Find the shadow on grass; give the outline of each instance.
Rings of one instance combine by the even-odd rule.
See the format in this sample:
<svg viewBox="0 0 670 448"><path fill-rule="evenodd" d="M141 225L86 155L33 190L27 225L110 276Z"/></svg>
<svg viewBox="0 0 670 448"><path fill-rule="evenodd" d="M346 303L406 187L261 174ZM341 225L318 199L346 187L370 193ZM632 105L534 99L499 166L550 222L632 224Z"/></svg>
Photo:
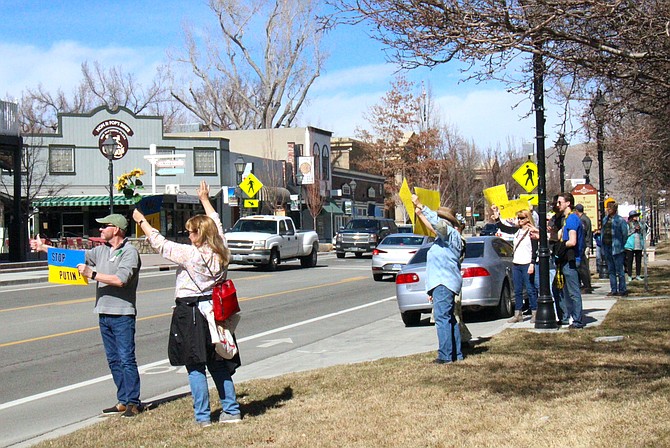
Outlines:
<svg viewBox="0 0 670 448"><path fill-rule="evenodd" d="M165 404L190 396L192 394L189 392L185 392L185 393L174 395L149 402L143 402L144 410L153 410Z"/></svg>
<svg viewBox="0 0 670 448"><path fill-rule="evenodd" d="M252 401L241 405L241 409L243 416L250 417L254 417L262 415L271 409L276 409L283 406L295 396L291 386L286 386L281 393L271 395L261 400ZM221 413L221 410L213 412L212 416L213 420L218 419ZM238 400L246 395L242 394L238 396Z"/></svg>

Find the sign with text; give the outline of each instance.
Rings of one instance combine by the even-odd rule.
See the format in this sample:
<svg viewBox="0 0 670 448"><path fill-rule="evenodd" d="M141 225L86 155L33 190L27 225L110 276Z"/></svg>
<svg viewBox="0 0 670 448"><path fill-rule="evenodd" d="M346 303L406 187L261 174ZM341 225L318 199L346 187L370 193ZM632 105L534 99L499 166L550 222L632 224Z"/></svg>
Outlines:
<svg viewBox="0 0 670 448"><path fill-rule="evenodd" d="M601 219L599 218L598 207L598 190L590 184L581 184L576 186L571 192L575 201L574 205L581 204L584 208L584 212L591 220L593 229L600 228Z"/></svg>
<svg viewBox="0 0 670 448"><path fill-rule="evenodd" d="M505 184L501 184L493 187L487 188L483 190L483 194L487 202L491 205L500 205L509 202Z"/></svg>
<svg viewBox="0 0 670 448"><path fill-rule="evenodd" d="M52 283L75 285L88 285L88 279L80 274L77 268L77 264L85 264L85 252L81 250L75 250L55 248L50 247L47 254L48 266L48 281Z"/></svg>

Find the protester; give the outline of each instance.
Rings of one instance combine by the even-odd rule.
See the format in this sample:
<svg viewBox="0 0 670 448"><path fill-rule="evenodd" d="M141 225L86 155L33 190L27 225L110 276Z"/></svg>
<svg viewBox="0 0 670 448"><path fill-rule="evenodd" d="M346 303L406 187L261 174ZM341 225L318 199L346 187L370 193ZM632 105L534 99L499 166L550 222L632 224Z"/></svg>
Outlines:
<svg viewBox="0 0 670 448"><path fill-rule="evenodd" d="M628 281L632 280L633 275L632 266L634 257L635 261L636 273L635 280L642 280L641 273L641 267L642 253L644 249L646 234L646 225L639 221L640 214L637 210L629 211L628 230L628 237L625 245L626 269L628 276Z"/></svg>
<svg viewBox="0 0 670 448"><path fill-rule="evenodd" d="M592 224L590 219L584 212L584 208L582 204L577 204L575 207L575 212L582 223L584 235L584 240L585 244L580 257L581 261L579 270L581 287L581 292L587 294L592 294L591 276L588 258L586 251L588 249L593 249L593 241Z"/></svg>
<svg viewBox="0 0 670 448"><path fill-rule="evenodd" d="M531 311L531 323L535 323L537 311L537 292L533 278L535 270L535 262L537 258L538 240L531 238L531 233L537 230L530 210L521 210L516 213L516 227L507 226L500 221L500 214L497 206L492 205L492 218L499 229L508 233L514 233L513 246L514 250L513 259L513 279L515 298L515 315L507 322L514 323L523 321L523 291L526 290Z"/></svg>
<svg viewBox="0 0 670 448"><path fill-rule="evenodd" d="M229 257L229 252L226 246L221 222L209 199L209 186L203 180L197 192L206 214L194 216L187 221L185 226L192 244L181 244L169 241L148 223L144 215L137 208L133 213L133 218L148 237L148 241L157 253L178 265L175 290L176 306L173 313L168 348L169 358L172 365L185 365L188 373L196 423L203 427L211 425L211 414L208 385L205 368L209 370L217 389L223 411L219 419L220 423L236 423L241 421L241 410L237 401L232 375L240 364L239 353L230 361L219 357L215 350L206 317L212 308L212 287L226 276Z"/></svg>
<svg viewBox="0 0 670 448"><path fill-rule="evenodd" d="M140 390L140 378L135 355L136 307L136 294L141 263L137 249L129 243L126 235L128 220L120 214L112 214L95 221L104 225L99 232L106 243L85 251L86 264L78 265L78 271L82 276L96 281L96 299L94 312L98 314L99 325L107 360L117 391L117 405L104 409L102 413L122 413L122 417L134 417L141 411ZM48 252L48 247L38 238L30 241L30 245L33 250Z"/></svg>
<svg viewBox="0 0 670 448"><path fill-rule="evenodd" d="M557 268L561 270L564 278L564 282L562 294L567 303L568 312L573 321L569 327L573 329L579 329L584 328L582 302L578 270L581 260L581 255L584 244L584 234L581 220L572 210L574 199L571 193L565 192L558 196L557 205L565 220L559 240L556 245Z"/></svg>
<svg viewBox="0 0 670 448"><path fill-rule="evenodd" d="M611 291L606 295L611 296L628 296L624 266L625 251L624 247L628 236L628 226L626 222L622 217L618 215L618 204L611 200L607 205L607 215L602 219L601 234L601 247L602 253L606 261L609 273Z"/></svg>
<svg viewBox="0 0 670 448"><path fill-rule="evenodd" d="M426 269L427 278L426 283L427 293L432 296L436 330L438 338L438 355L434 362L438 364L450 363L464 359L461 349L461 339L459 325L454 314L455 296L460 293L462 285L461 266L462 240L458 228L460 224L451 210L445 207L440 207L436 212L427 207L422 205L416 195L411 195L417 217L432 228L436 234L436 239L427 254Z"/></svg>

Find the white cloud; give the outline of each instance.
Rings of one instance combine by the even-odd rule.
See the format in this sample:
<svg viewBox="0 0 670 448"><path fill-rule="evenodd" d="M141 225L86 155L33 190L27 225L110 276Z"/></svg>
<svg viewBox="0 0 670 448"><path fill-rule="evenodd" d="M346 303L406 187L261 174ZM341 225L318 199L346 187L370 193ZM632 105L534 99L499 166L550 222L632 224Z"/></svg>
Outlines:
<svg viewBox="0 0 670 448"><path fill-rule="evenodd" d="M3 56L3 63L0 67L0 85L3 89L0 96L17 99L28 88L35 88L41 84L45 90L54 93L59 89L69 94L81 79L81 64L86 61L92 62L99 61L105 69L120 65L125 73L133 73L141 84L147 83L154 77L156 68L163 56L163 50L152 48L138 48L116 47L92 48L73 41L60 41L45 49L30 45L16 45L0 43L0 52Z"/></svg>

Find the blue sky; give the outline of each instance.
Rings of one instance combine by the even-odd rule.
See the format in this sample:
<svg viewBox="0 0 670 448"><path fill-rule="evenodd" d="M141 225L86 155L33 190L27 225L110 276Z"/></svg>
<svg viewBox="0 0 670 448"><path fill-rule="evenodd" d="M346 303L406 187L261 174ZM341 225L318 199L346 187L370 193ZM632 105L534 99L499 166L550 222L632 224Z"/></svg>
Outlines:
<svg viewBox="0 0 670 448"><path fill-rule="evenodd" d="M0 0L3 19L0 29L0 54L3 62L0 66L0 98L19 98L22 90L42 84L45 89L52 92L61 87L67 94L81 79L80 64L85 61L99 61L105 66L121 66L124 70L135 74L139 80L151 80L157 66L165 62L167 49L183 49L183 25L187 22L199 27L212 22L213 17L204 0L181 1L165 0L160 2L139 0L101 1L66 0L62 2ZM387 63L382 47L366 35L366 30L361 27L348 27L329 34L322 43L329 55L322 75L310 91L308 102L301 115L298 125L310 125L332 131L335 136L353 136L356 127L367 128L363 115L371 105L377 103L387 90L397 68ZM418 84L422 81L430 84L443 121L457 128L464 137L473 141L480 147L520 148L523 141L531 141L535 134L533 117L521 119L530 110L530 102L523 97L507 93L505 87L497 84L459 83L458 65L448 64L431 70L420 68L407 73L407 77ZM561 107L547 104L547 147L556 139L555 114Z"/></svg>

